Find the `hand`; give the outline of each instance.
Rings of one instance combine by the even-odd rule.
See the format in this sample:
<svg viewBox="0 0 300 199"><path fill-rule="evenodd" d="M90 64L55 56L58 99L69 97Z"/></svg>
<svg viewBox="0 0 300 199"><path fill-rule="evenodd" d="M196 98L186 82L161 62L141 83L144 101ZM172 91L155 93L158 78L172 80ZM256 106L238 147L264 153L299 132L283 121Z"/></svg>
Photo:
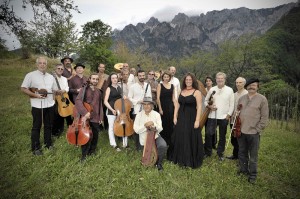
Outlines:
<svg viewBox="0 0 300 199"><path fill-rule="evenodd" d="M43 95L39 94L35 94L36 96L36 98L41 99L45 99L45 97Z"/></svg>
<svg viewBox="0 0 300 199"><path fill-rule="evenodd" d="M81 89L80 87L79 89L77 89L78 94L79 93Z"/></svg>
<svg viewBox="0 0 300 199"><path fill-rule="evenodd" d="M194 124L194 129L195 129L199 128L200 122L196 120Z"/></svg>
<svg viewBox="0 0 300 199"><path fill-rule="evenodd" d="M84 116L85 120L90 119L90 112L89 112Z"/></svg>
<svg viewBox="0 0 300 199"><path fill-rule="evenodd" d="M229 121L231 117L231 116L227 114L226 119L227 120Z"/></svg>
<svg viewBox="0 0 300 199"><path fill-rule="evenodd" d="M162 116L163 115L163 111L161 110L159 110L159 112Z"/></svg>
<svg viewBox="0 0 300 199"><path fill-rule="evenodd" d="M209 105L208 108L213 111L216 111L217 109L218 108L214 105Z"/></svg>
<svg viewBox="0 0 300 199"><path fill-rule="evenodd" d="M123 98L125 100L128 98L124 95Z"/></svg>
<svg viewBox="0 0 300 199"><path fill-rule="evenodd" d="M113 115L116 115L117 114L116 110L112 110Z"/></svg>
<svg viewBox="0 0 300 199"><path fill-rule="evenodd" d="M177 123L177 118L174 118L173 121L174 125L178 124Z"/></svg>
<svg viewBox="0 0 300 199"><path fill-rule="evenodd" d="M144 125L146 128L149 127L154 126L154 123L151 121L149 121L144 124Z"/></svg>

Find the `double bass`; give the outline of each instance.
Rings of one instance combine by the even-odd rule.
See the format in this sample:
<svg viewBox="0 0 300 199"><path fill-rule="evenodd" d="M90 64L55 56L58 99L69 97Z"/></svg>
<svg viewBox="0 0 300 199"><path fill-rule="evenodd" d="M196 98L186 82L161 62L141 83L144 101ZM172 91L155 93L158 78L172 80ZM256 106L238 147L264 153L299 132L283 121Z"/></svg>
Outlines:
<svg viewBox="0 0 300 199"><path fill-rule="evenodd" d="M73 110L73 114L74 118L72 125L69 126L66 136L69 143L74 145L77 146L85 145L90 139L92 135L92 132L90 128L89 122L87 121L84 123L81 116L77 111L76 107L74 106ZM83 104L87 111L91 113L92 112L92 108L89 103L84 102ZM87 85L85 85L83 89L83 94L82 99L83 101L86 89L86 87Z"/></svg>
<svg viewBox="0 0 300 199"><path fill-rule="evenodd" d="M157 131L155 127L147 127L147 134L146 141L144 147L143 153L141 161L141 164L146 167L155 165L158 159L157 146L156 148L155 137Z"/></svg>
<svg viewBox="0 0 300 199"><path fill-rule="evenodd" d="M131 119L129 114L131 109L131 103L128 99L124 99L123 94L123 87L122 78L120 78L121 80L121 98L115 101L114 106L115 111L116 109L117 115L117 116L114 122L114 128L113 126L114 133L116 136L121 137L131 136L134 132L133 127L133 120Z"/></svg>

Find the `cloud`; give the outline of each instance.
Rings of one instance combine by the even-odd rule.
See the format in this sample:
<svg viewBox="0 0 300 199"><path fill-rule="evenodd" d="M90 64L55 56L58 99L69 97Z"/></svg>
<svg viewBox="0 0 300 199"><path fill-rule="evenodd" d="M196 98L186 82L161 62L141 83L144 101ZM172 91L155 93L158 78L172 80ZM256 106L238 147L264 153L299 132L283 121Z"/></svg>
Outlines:
<svg viewBox="0 0 300 199"><path fill-rule="evenodd" d="M174 17L176 15L181 12L183 12L183 9L177 6L167 6L163 8L155 12L154 12L152 16L158 19L160 22L165 21L171 21Z"/></svg>

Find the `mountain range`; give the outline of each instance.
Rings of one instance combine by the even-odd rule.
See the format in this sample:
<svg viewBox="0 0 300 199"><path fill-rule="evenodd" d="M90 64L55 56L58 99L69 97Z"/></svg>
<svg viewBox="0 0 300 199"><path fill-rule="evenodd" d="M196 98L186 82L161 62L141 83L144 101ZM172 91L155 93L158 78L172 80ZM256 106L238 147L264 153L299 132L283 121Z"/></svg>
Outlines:
<svg viewBox="0 0 300 199"><path fill-rule="evenodd" d="M118 43L123 42L126 44L127 48L134 52L138 50L148 54L154 57L164 57L169 58L180 57L193 54L197 51L202 50L208 51L217 48L217 45L229 39L233 39L245 34L251 34L262 35L274 25L282 17L291 9L297 5L297 3L291 3L272 8L258 9L256 10L243 7L235 9L226 9L219 11L212 11L196 16L188 16L183 13L179 13L169 22L164 21L160 22L157 18L151 17L148 22L135 25L130 24L126 26L121 30L113 30L113 48L116 48Z"/></svg>

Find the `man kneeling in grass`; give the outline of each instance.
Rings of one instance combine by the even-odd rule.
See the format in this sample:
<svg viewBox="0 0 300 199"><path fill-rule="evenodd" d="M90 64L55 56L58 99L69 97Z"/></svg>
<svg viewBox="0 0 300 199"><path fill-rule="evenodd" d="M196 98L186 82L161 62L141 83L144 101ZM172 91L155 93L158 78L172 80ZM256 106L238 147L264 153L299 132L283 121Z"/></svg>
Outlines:
<svg viewBox="0 0 300 199"><path fill-rule="evenodd" d="M143 110L137 114L134 123L134 130L138 135L139 133L139 141L142 147L144 147L147 135L147 129L151 128L155 128L156 129L155 142L157 147L158 155L158 159L156 165L157 169L160 171L164 170L163 169L162 164L165 154L167 150L167 145L165 141L159 134L162 130L162 123L161 118L159 113L153 110L154 104L151 97L145 97L142 104L143 104Z"/></svg>

